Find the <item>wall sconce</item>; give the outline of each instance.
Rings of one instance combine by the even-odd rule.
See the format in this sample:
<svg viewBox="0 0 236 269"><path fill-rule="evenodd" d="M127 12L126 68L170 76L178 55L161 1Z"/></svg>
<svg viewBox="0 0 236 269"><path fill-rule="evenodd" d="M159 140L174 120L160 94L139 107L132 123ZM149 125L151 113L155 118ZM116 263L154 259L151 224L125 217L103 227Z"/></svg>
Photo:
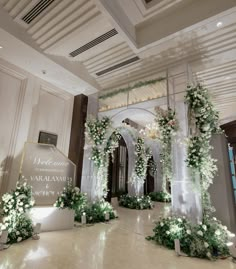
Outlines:
<svg viewBox="0 0 236 269"><path fill-rule="evenodd" d="M41 228L41 223L38 223L34 226L32 238L33 240L37 240L40 239L39 232L40 234Z"/></svg>
<svg viewBox="0 0 236 269"><path fill-rule="evenodd" d="M3 230L0 238L0 250L8 249L7 248L11 245L7 245L8 236L8 232L7 230Z"/></svg>

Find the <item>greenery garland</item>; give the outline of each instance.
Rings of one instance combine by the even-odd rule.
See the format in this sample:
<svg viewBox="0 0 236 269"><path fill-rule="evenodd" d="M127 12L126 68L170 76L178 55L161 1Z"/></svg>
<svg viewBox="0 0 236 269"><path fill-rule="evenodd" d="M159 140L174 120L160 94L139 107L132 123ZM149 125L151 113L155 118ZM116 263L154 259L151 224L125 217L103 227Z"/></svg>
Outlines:
<svg viewBox="0 0 236 269"><path fill-rule="evenodd" d="M144 184L146 177L147 172L148 162L151 157L151 152L150 148L147 148L145 147L144 138L140 137L138 137L135 146L135 153L136 157L134 170L131 177L130 181L135 187L136 195L138 195L139 189Z"/></svg>
<svg viewBox="0 0 236 269"><path fill-rule="evenodd" d="M136 209L140 210L147 209L151 209L153 208L153 204L151 200L150 196L147 195L143 196L132 196L127 194L125 195L121 195L119 199L119 204L120 206L132 209Z"/></svg>
<svg viewBox="0 0 236 269"><path fill-rule="evenodd" d="M219 125L219 114L214 108L209 96L208 90L201 85L199 83L196 87L192 86L187 86L187 93L185 97L186 102L189 106L190 116L191 121L194 122L195 128L195 134L191 136L189 140L188 147L187 160L186 158L187 165L191 170L193 175L193 179L198 175L200 175L200 187L202 203L203 213L203 218L209 214L215 209L211 206L210 197L208 190L210 184L212 184L214 176L217 170L216 164L216 160L211 157L210 152L212 148L210 145L210 141L212 134L221 132Z"/></svg>
<svg viewBox="0 0 236 269"><path fill-rule="evenodd" d="M19 242L28 238L32 236L33 232L33 224L30 218L26 214L34 204L34 200L32 196L32 187L28 185L26 181L21 182L19 180L16 185L16 189L9 193L4 194L2 197L1 207L3 219L3 221L0 225L0 230L8 230L8 243L12 243Z"/></svg>
<svg viewBox="0 0 236 269"><path fill-rule="evenodd" d="M162 153L160 155L160 161L162 165L163 182L162 183L162 191L166 193L167 191L167 182L169 182L172 178L172 167L171 152L171 148L172 138L176 133L178 129L178 123L176 118L175 111L169 108L167 111L165 111L159 108L156 108L156 115L157 113L156 122L158 123L160 134L160 140L162 149Z"/></svg>
<svg viewBox="0 0 236 269"><path fill-rule="evenodd" d="M129 92L134 89L153 84L157 84L156 83L164 80L167 78L161 77L160 78L144 81L140 81L131 86L126 87L124 88L120 88L111 92L109 92L105 94L100 95L99 98L100 99L104 100L105 99L113 97L118 94L122 93L126 93Z"/></svg>

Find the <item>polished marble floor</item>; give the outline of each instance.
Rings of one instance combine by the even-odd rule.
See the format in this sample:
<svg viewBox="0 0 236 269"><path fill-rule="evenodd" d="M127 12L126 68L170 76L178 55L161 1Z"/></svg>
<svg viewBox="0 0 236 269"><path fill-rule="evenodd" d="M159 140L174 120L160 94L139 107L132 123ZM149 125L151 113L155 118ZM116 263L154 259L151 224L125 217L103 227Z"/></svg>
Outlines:
<svg viewBox="0 0 236 269"><path fill-rule="evenodd" d="M146 236L152 234L152 230L154 226L153 221L157 219L164 211L164 205L157 203L154 210L146 210L140 211L118 208L119 218L106 224L101 223L96 225L82 228L81 227L68 231L42 233L39 241L29 240L13 245L7 250L0 252L0 269L78 269L174 269L178 268L183 269L236 269L236 264L232 263L230 259L213 262L204 260L176 256L174 251L168 250L146 240Z"/></svg>

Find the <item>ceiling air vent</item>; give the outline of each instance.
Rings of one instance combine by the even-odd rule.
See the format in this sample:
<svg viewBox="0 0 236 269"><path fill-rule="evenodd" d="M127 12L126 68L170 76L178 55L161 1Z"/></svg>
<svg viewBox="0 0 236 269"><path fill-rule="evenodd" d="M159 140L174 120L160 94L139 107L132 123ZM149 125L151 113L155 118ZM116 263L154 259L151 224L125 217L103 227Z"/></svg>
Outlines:
<svg viewBox="0 0 236 269"><path fill-rule="evenodd" d="M24 16L22 19L25 23L29 24L38 16L50 5L56 0L42 0L40 1L26 14Z"/></svg>
<svg viewBox="0 0 236 269"><path fill-rule="evenodd" d="M117 69L121 67L125 66L129 64L139 60L140 58L138 56L134 56L136 57L131 58L120 63L115 65L103 70L96 73L97 76L100 76L107 73Z"/></svg>
<svg viewBox="0 0 236 269"><path fill-rule="evenodd" d="M70 53L68 54L72 57L75 57L80 54L99 44L110 38L114 36L119 33L115 30L117 29L113 29L109 31L93 40L77 49Z"/></svg>

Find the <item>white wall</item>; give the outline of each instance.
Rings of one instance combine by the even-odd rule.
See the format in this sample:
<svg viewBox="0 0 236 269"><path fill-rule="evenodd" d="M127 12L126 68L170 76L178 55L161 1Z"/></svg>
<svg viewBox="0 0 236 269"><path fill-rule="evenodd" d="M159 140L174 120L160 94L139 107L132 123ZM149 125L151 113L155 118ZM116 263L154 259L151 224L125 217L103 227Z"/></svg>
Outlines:
<svg viewBox="0 0 236 269"><path fill-rule="evenodd" d="M72 115L73 105L73 95L55 87L54 86L11 64L0 58L0 193L3 193L9 189L13 188L18 177L23 146L26 141L37 142L38 140L39 131L44 131L54 133L58 135L58 141L57 146L64 154L68 155Z"/></svg>

